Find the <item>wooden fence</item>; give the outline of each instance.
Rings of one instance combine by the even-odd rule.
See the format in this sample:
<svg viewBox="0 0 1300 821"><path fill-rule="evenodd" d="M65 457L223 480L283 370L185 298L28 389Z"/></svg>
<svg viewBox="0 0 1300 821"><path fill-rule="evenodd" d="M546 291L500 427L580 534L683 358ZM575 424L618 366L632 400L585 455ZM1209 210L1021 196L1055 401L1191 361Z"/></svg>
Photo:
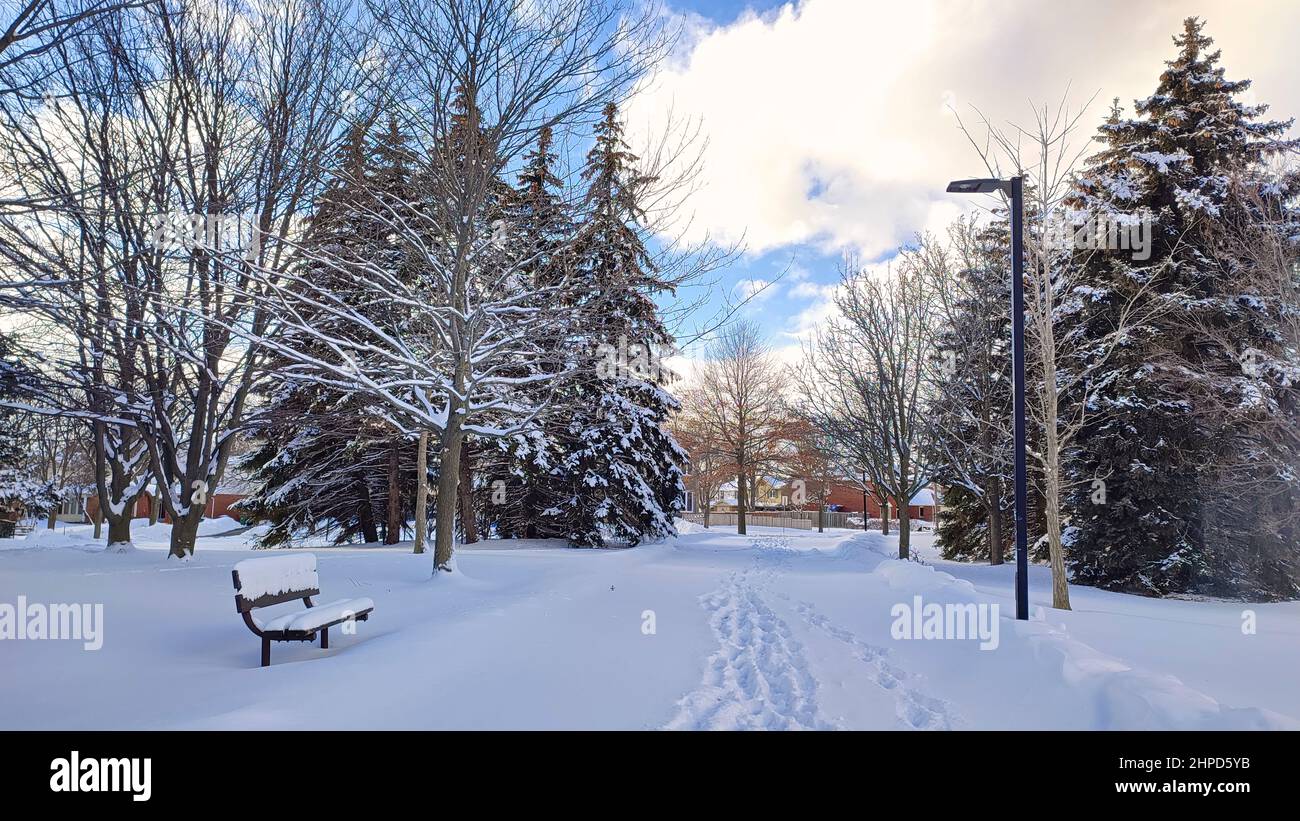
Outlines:
<svg viewBox="0 0 1300 821"><path fill-rule="evenodd" d="M750 512L746 514L747 525L780 528L805 530L815 528L814 521L799 517L799 512ZM738 526L738 516L734 513L721 513L715 512L710 514L708 523L712 526ZM705 522L703 513L682 513L679 517L702 526Z"/></svg>
<svg viewBox="0 0 1300 821"><path fill-rule="evenodd" d="M819 511L750 511L746 513L747 525L804 530L817 530ZM864 530L863 514L828 510L821 512L823 527L827 529L847 529ZM709 518L709 525L737 526L737 517L735 513L712 512ZM680 518L698 524L704 524L704 513L696 512L679 514ZM933 529L933 523L920 520L911 520L911 530ZM879 532L881 524L880 519L869 519L865 528ZM896 532L899 520L891 519L891 532Z"/></svg>

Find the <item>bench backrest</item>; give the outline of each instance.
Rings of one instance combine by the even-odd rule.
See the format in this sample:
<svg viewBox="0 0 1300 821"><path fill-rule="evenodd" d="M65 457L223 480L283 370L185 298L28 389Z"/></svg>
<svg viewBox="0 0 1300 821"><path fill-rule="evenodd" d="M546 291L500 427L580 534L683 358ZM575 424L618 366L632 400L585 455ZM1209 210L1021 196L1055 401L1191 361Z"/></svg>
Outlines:
<svg viewBox="0 0 1300 821"><path fill-rule="evenodd" d="M296 553L278 556L242 560L235 565L232 574L236 595L237 612L244 613L254 609L320 594L316 555L308 553Z"/></svg>

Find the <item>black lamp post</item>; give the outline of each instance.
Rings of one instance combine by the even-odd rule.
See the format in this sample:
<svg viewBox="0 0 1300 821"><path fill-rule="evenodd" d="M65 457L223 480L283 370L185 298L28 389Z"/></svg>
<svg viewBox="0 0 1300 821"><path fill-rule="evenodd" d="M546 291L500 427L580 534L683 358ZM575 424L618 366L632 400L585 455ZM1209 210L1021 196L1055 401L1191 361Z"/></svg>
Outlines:
<svg viewBox="0 0 1300 821"><path fill-rule="evenodd" d="M994 179L970 179L950 182L946 192L967 194L1002 192L1008 195L1011 203L1013 392L1015 463L1015 474L1016 602L1016 619L1028 621L1027 491L1025 391L1024 360L1023 228L1023 176L1015 176L1008 180Z"/></svg>

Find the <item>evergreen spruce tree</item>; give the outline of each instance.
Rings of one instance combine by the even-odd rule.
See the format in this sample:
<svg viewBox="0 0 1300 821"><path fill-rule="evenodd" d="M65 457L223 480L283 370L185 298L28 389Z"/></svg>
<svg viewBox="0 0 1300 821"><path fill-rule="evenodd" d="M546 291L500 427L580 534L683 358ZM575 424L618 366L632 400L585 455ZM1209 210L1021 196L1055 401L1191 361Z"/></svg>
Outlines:
<svg viewBox="0 0 1300 821"><path fill-rule="evenodd" d="M547 301L564 309L565 327L557 327L546 341L552 351L539 365L556 374L564 368L579 332L576 307L566 284L572 272L572 244L576 228L570 208L560 193L564 183L556 174L551 128L542 128L536 146L525 154L518 184L505 209L510 239L526 287L547 291ZM540 514L561 502L550 477L559 460L558 444L569 421L563 401L549 406L525 432L495 441L482 455L479 467L485 477L476 495L479 509L485 512L490 528L501 537L544 538L565 536L557 523ZM552 386L542 386L523 392L541 405Z"/></svg>
<svg viewBox="0 0 1300 821"><path fill-rule="evenodd" d="M258 490L240 505L241 510L273 523L261 542L265 547L285 544L302 530L329 529L335 542L347 541L358 535L365 541L398 542L414 478L407 439L395 435L393 426L360 395L336 386L296 378L290 362L271 362L272 377L262 390L267 401L247 426L260 444L242 463L252 474ZM344 264L350 260L387 260L395 269L402 264L401 252L383 239L387 232L375 215L382 214L386 198L405 199L411 164L405 138L393 119L377 138L370 138L370 124L362 123L349 130L336 155L334 176L318 200L305 244L308 250L301 275L318 284L326 283L341 300L363 290L350 277ZM375 315L375 323L401 322L401 317ZM327 330L332 320L322 314L317 325ZM332 329L339 334L357 334L352 327Z"/></svg>
<svg viewBox="0 0 1300 821"><path fill-rule="evenodd" d="M18 400L34 385L33 374L24 366L17 356L12 342L8 336L0 331L0 400ZM0 407L0 471L14 471L23 455L19 439L15 434L17 411L6 407Z"/></svg>
<svg viewBox="0 0 1300 821"><path fill-rule="evenodd" d="M654 364L652 352L665 350L672 340L653 299L666 289L638 232L645 216L637 198L651 181L637 173L634 156L624 141L616 105L607 104L581 178L588 183L584 216L574 250L573 269L584 293L575 309L582 317L583 351L588 354L565 402L569 415L560 446L563 455L550 480L562 498L546 513L556 519L573 545L602 546L610 539L635 544L644 539L659 539L674 533L673 517L683 498L682 469L687 457L667 430L666 421L679 404L664 388L670 376Z"/></svg>
<svg viewBox="0 0 1300 821"><path fill-rule="evenodd" d="M16 505L29 515L44 515L58 502L53 481L41 481L34 473L28 470L28 442L20 435L22 411L0 406L0 509ZM11 338L0 331L0 400L19 401L31 398L37 386L37 373L21 360Z"/></svg>
<svg viewBox="0 0 1300 821"><path fill-rule="evenodd" d="M1262 119L1267 107L1246 105L1234 98L1249 88L1249 81L1228 81L1199 19L1188 18L1154 94L1136 104L1136 117L1125 118L1117 107L1097 138L1104 144L1078 182L1076 206L1089 216L1124 220L1151 214L1153 224L1151 257L1141 260L1130 250L1090 251L1080 257L1086 276L1062 322L1081 342L1075 367L1088 367L1096 354L1086 343L1117 328L1119 307L1132 295L1150 291L1148 318L1129 333L1126 344L1091 376L1096 395L1070 463L1073 492L1066 505L1070 512L1069 558L1076 582L1154 595L1182 592L1240 595L1295 595L1294 551L1250 556L1253 526L1247 505L1233 504L1232 491L1216 481L1215 468L1233 460L1242 439L1227 420L1208 421L1193 398L1199 385L1233 374L1243 398L1264 386L1243 372L1241 353L1225 348L1196 329L1208 327L1237 327L1242 350L1275 348L1266 318L1234 286L1235 261L1214 254L1214 233L1221 225L1250 217L1232 194L1232 178L1255 173L1266 156L1295 145L1278 140L1290 123ZM1104 482L1105 493L1098 496L1094 480Z"/></svg>
<svg viewBox="0 0 1300 821"><path fill-rule="evenodd" d="M943 377L934 407L936 466L935 482L944 487L944 513L937 532L944 558L1002 563L1014 541L1011 421L1010 286L1009 228L1004 211L995 222L980 229L967 223L955 227L953 237L960 245L961 266L950 312L953 323L939 332L935 343Z"/></svg>

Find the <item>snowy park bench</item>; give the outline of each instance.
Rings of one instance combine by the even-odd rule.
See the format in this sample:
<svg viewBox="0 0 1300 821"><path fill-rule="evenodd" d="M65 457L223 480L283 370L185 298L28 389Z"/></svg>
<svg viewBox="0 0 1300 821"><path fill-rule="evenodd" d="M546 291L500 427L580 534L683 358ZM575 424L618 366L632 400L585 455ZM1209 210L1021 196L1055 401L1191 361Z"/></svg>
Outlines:
<svg viewBox="0 0 1300 821"><path fill-rule="evenodd" d="M322 605L314 605L310 597L320 595L316 556L312 554L290 554L279 556L244 560L237 563L232 572L237 610L251 631L262 639L261 666L265 667L270 665L270 642L275 641L313 641L319 631L321 649L328 649L328 628L341 623L366 620L374 605L370 598L343 599ZM290 612L264 620L253 614L254 610L301 598L308 610Z"/></svg>

